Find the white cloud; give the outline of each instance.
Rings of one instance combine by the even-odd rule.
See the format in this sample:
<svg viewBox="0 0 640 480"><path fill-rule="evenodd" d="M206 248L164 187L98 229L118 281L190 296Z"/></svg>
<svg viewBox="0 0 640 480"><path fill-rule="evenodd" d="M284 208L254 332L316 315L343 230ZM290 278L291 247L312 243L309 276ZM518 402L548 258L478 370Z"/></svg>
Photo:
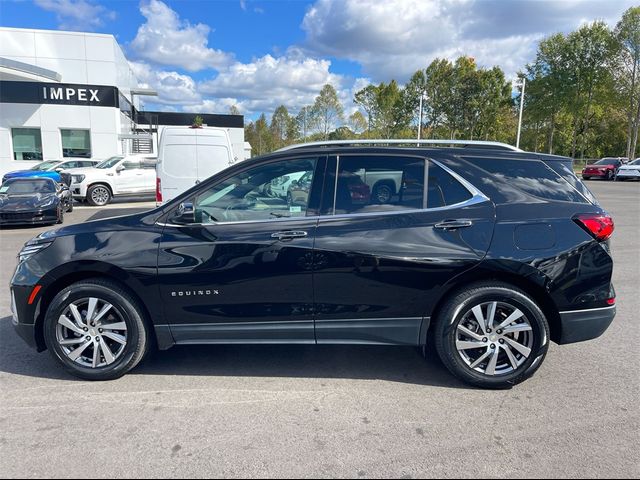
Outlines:
<svg viewBox="0 0 640 480"><path fill-rule="evenodd" d="M346 82L345 78L330 72L331 61L306 58L295 55L289 55L277 58L270 55L266 55L249 63L236 63L221 72L213 79L199 84L199 90L202 94L220 98L237 99L237 103L243 111L250 113L270 112L283 103L288 109L295 111L304 106L312 103L323 86L328 83L341 90Z"/></svg>
<svg viewBox="0 0 640 480"><path fill-rule="evenodd" d="M102 6L86 0L35 0L35 4L41 8L55 13L59 24L59 28L65 30L83 30L81 31L93 30L102 26L105 20L114 20L116 17L116 13Z"/></svg>
<svg viewBox="0 0 640 480"><path fill-rule="evenodd" d="M140 87L154 89L158 92L158 96L148 100L152 103L167 106L172 106L181 107L195 105L199 104L203 99L197 90L196 83L190 76L173 71L156 70L146 63L142 62L128 62L140 83Z"/></svg>
<svg viewBox="0 0 640 480"><path fill-rule="evenodd" d="M232 63L232 55L220 50L209 48L208 43L208 37L211 30L209 26L201 23L193 25L188 21L180 18L177 13L160 0L151 0L142 4L140 8L142 15L146 18L146 22L139 27L136 36L130 45L131 50L140 58L157 64L177 67L190 71L197 71L205 69L217 69Z"/></svg>
<svg viewBox="0 0 640 480"><path fill-rule="evenodd" d="M535 53L537 40L558 31L569 31L579 26L586 19L603 19L611 23L615 22L624 10L633 4L632 0L606 1L583 0L516 1L489 0L318 0L308 10L301 25L306 33L305 49L311 53L356 61L362 65L364 72L376 81L388 81L393 78L404 82L416 69L424 68L436 57L453 58L463 54L472 56L483 66L500 65L510 76L530 61Z"/></svg>

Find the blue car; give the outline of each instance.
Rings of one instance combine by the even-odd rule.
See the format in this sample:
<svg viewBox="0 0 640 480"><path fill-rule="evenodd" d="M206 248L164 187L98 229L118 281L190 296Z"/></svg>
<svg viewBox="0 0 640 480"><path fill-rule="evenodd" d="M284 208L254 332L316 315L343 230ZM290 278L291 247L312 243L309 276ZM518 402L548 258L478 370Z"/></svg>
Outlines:
<svg viewBox="0 0 640 480"><path fill-rule="evenodd" d="M71 159L69 160L54 160L44 161L34 165L31 169L25 170L21 170L10 172L4 175L2 180L3 184L8 179L18 178L41 177L50 178L59 183L62 181L60 174L61 171L74 168L94 167L99 161L86 159Z"/></svg>

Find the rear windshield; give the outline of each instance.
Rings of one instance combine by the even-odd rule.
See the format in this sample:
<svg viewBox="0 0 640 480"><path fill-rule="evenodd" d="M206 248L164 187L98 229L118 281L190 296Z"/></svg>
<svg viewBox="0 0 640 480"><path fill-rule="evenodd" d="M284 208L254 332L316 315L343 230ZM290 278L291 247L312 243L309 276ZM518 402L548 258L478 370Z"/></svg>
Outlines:
<svg viewBox="0 0 640 480"><path fill-rule="evenodd" d="M595 161L595 165L609 165L621 163L619 162L621 161L615 158L604 158L600 160L596 162Z"/></svg>
<svg viewBox="0 0 640 480"><path fill-rule="evenodd" d="M566 173L558 173L543 162L538 160L520 160L477 158L472 162L489 173L496 179L506 183L536 197L553 200L583 203L589 203L585 197L575 187L574 183Z"/></svg>

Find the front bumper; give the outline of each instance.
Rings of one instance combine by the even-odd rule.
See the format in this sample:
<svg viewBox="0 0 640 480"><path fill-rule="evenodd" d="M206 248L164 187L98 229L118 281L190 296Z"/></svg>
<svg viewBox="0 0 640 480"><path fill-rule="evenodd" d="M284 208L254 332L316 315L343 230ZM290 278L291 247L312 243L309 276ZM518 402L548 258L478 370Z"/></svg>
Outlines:
<svg viewBox="0 0 640 480"><path fill-rule="evenodd" d="M606 171L596 170L598 171L583 171L582 174L583 178L602 177L606 177L608 172Z"/></svg>
<svg viewBox="0 0 640 480"><path fill-rule="evenodd" d="M620 178L640 178L640 170L622 170L618 172L617 177Z"/></svg>
<svg viewBox="0 0 640 480"><path fill-rule="evenodd" d="M82 199L86 198L87 190L87 186L83 183L79 184L75 183L71 183L70 187L69 188L74 199Z"/></svg>
<svg viewBox="0 0 640 480"><path fill-rule="evenodd" d="M598 338L608 329L616 315L616 305L608 307L582 310L560 312L561 324L561 337L558 344L566 344L580 342Z"/></svg>

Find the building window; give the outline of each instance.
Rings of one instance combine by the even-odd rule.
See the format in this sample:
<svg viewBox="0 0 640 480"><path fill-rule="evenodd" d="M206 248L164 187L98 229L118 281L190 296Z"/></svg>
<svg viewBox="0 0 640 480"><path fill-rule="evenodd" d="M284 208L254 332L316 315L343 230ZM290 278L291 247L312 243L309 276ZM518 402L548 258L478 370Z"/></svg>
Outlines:
<svg viewBox="0 0 640 480"><path fill-rule="evenodd" d="M80 130L62 129L61 132L63 157L72 157L91 158L91 149L90 130Z"/></svg>
<svg viewBox="0 0 640 480"><path fill-rule="evenodd" d="M39 128L14 128L10 131L12 132L13 152L15 160L43 160L41 133Z"/></svg>

